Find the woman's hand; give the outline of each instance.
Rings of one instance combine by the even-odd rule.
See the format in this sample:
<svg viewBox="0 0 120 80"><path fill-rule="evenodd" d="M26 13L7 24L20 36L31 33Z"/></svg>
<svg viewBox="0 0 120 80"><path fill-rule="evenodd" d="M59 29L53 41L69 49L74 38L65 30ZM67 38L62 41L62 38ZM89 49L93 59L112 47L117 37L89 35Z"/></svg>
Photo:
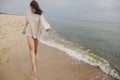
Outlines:
<svg viewBox="0 0 120 80"><path fill-rule="evenodd" d="M47 31L45 32L51 31L51 29L49 28L45 30Z"/></svg>

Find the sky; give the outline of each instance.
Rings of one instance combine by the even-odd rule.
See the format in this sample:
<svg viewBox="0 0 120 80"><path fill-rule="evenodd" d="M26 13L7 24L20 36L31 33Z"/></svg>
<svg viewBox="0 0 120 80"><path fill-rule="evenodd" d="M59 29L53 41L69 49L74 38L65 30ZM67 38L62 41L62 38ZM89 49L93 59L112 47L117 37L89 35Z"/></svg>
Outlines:
<svg viewBox="0 0 120 80"><path fill-rule="evenodd" d="M45 16L52 18L69 19L83 20L92 21L99 21L116 22L120 22L120 0L36 0L39 4L42 9L43 9ZM0 0L0 12L15 14L23 14L29 9L29 5L31 1L32 0Z"/></svg>

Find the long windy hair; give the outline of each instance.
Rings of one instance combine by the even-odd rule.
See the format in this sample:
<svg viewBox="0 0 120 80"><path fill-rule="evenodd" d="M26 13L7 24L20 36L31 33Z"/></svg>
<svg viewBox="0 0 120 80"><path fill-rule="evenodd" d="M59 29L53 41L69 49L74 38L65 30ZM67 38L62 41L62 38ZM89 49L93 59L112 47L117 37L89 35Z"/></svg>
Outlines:
<svg viewBox="0 0 120 80"><path fill-rule="evenodd" d="M38 1L32 0L30 4L30 8L31 7L35 9L35 14L37 14L41 15L43 12L39 6L40 5L36 2Z"/></svg>

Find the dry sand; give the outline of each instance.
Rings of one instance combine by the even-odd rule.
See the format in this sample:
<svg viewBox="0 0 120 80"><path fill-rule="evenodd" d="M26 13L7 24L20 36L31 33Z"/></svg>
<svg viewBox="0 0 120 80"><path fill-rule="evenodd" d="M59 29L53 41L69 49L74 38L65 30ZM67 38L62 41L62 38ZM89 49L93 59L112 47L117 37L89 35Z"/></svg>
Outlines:
<svg viewBox="0 0 120 80"><path fill-rule="evenodd" d="M0 14L0 80L31 80L29 75L31 70L31 64L29 56L29 49L26 37L22 34L21 33L23 28L25 24L25 17L23 16L12 15L8 15ZM51 47L45 45L41 43L39 43L39 46L37 58L37 69L36 78L39 80L114 80L112 77L104 73L97 67L92 66L84 62L74 59L68 55L61 51Z"/></svg>

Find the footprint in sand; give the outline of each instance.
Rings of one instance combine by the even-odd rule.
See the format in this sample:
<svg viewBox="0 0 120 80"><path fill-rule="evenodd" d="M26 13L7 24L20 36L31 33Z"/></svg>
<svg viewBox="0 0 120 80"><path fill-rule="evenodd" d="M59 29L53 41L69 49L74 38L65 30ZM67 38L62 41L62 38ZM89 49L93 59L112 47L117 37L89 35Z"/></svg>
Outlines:
<svg viewBox="0 0 120 80"><path fill-rule="evenodd" d="M9 59L10 61L9 57L6 62L9 63Z"/></svg>

